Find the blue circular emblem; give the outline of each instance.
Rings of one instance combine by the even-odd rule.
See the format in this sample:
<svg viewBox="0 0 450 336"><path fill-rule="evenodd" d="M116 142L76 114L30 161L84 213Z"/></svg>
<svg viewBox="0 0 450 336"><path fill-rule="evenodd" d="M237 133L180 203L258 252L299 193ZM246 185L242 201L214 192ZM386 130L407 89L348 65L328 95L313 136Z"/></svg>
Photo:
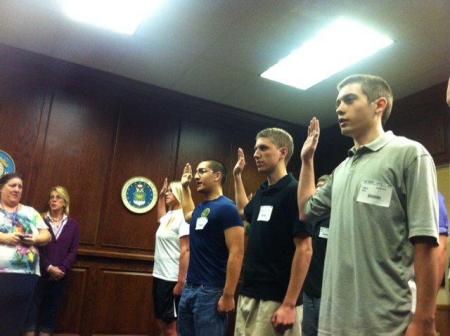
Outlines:
<svg viewBox="0 0 450 336"><path fill-rule="evenodd" d="M144 177L134 177L125 182L121 193L122 201L127 209L135 213L145 213L151 210L155 205L157 201L158 197L158 193L155 184L150 180Z"/></svg>
<svg viewBox="0 0 450 336"><path fill-rule="evenodd" d="M2 150L0 150L0 177L6 174L13 173L15 172L15 164L11 156L6 152Z"/></svg>

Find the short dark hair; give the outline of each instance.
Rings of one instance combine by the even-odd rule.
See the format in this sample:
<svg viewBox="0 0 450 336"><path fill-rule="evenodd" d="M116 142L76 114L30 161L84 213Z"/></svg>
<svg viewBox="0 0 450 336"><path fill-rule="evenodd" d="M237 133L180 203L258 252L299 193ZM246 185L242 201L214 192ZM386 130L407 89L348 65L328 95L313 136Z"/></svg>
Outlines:
<svg viewBox="0 0 450 336"><path fill-rule="evenodd" d="M272 128L267 128L262 130L258 132L256 136L256 141L260 138L268 138L278 147L276 148L286 147L288 151L285 160L285 164L287 165L293 153L294 149L294 145L292 136L286 131L283 129L274 127Z"/></svg>
<svg viewBox="0 0 450 336"><path fill-rule="evenodd" d="M16 173L9 173L0 177L0 189L9 181L14 178L18 178L22 180L23 180L20 174Z"/></svg>
<svg viewBox="0 0 450 336"><path fill-rule="evenodd" d="M340 90L345 86L351 84L356 83L360 84L363 92L367 97L369 102L374 102L377 98L383 97L387 99L387 104L382 116L382 123L385 124L389 118L391 113L394 100L392 90L387 81L382 78L378 76L371 75L365 74L356 74L347 77L340 82L337 86L337 89Z"/></svg>
<svg viewBox="0 0 450 336"><path fill-rule="evenodd" d="M220 172L222 175L221 182L222 186L226 181L227 173L225 166L221 161L215 160L209 159L211 160L206 160L204 161L208 162L209 167L211 168L213 172Z"/></svg>

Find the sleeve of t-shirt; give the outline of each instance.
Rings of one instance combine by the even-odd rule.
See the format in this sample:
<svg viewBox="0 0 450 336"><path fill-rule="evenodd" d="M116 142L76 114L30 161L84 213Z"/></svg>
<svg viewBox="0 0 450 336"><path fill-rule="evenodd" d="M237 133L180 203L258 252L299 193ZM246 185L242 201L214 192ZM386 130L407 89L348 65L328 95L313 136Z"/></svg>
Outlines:
<svg viewBox="0 0 450 336"><path fill-rule="evenodd" d="M229 228L237 226L243 226L243 223L241 218L238 212L237 208L234 204L230 203L225 205L222 213L221 216L223 228L224 231L228 229Z"/></svg>
<svg viewBox="0 0 450 336"><path fill-rule="evenodd" d="M448 214L445 203L445 199L443 195L439 194L439 234L448 236Z"/></svg>
<svg viewBox="0 0 450 336"><path fill-rule="evenodd" d="M40 230L45 229L49 230L48 229L48 227L45 223L42 217L37 211L33 209L34 220L36 225L36 228Z"/></svg>
<svg viewBox="0 0 450 336"><path fill-rule="evenodd" d="M188 236L189 234L190 227L188 223L183 219L180 223L179 232L179 238L181 238L185 236Z"/></svg>
<svg viewBox="0 0 450 336"><path fill-rule="evenodd" d="M406 168L405 173L405 182L407 198L407 213L409 234L408 236L410 239L417 236L427 236L435 238L437 245L438 241L438 197L435 165L431 156L423 147L423 152L418 151Z"/></svg>
<svg viewBox="0 0 450 336"><path fill-rule="evenodd" d="M329 215L331 210L331 200L333 180L334 176L334 171L330 176L327 182L323 187L319 188L316 192L307 202L304 209L308 219L308 221L312 221L317 219L323 216Z"/></svg>

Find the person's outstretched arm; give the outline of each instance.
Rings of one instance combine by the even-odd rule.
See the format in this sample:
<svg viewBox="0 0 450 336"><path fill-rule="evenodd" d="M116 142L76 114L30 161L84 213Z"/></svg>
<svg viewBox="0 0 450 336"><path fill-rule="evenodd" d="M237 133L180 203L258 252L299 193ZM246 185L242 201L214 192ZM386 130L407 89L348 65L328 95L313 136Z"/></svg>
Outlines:
<svg viewBox="0 0 450 336"><path fill-rule="evenodd" d="M190 253L190 245L189 234L180 238L180 244L181 252L180 250L179 271L178 280L176 285L173 290L173 294L176 296L181 296L186 280L187 272L189 263Z"/></svg>
<svg viewBox="0 0 450 336"><path fill-rule="evenodd" d="M438 263L437 247L434 239L430 237L416 237L411 240L414 245L414 264L415 278L417 289L417 297L416 310L406 332L405 336L426 335L435 335L435 310L437 289Z"/></svg>
<svg viewBox="0 0 450 336"><path fill-rule="evenodd" d="M283 333L287 330L293 327L296 321L296 304L307 273L312 255L312 246L311 237L304 237L300 238L294 238L295 247L296 247L292 262L290 279L284 299L281 305L277 310L272 317L272 324L275 330L280 333Z"/></svg>
<svg viewBox="0 0 450 336"><path fill-rule="evenodd" d="M245 160L245 156L242 148L238 148L237 156L238 156L237 162L233 170L234 183L235 195L235 202L242 219L244 216L244 210L245 206L250 202L246 194L246 193L242 178L242 173L246 164Z"/></svg>
<svg viewBox="0 0 450 336"><path fill-rule="evenodd" d="M318 143L320 132L320 127L319 120L313 117L308 128L308 134L301 151L301 159L302 163L299 178L297 196L300 220L306 221L307 217L304 210L305 205L310 197L314 195L316 189L315 186L314 161L314 156Z"/></svg>
<svg viewBox="0 0 450 336"><path fill-rule="evenodd" d="M448 262L448 258L447 245L448 237L445 235L441 234L439 237L438 258L438 279L437 283L439 287L445 275L445 271L447 268Z"/></svg>
<svg viewBox="0 0 450 336"><path fill-rule="evenodd" d="M192 213L195 207L194 200L193 202L191 191L189 185L192 180L192 167L188 162L183 169L183 174L181 179L181 183L183 188L183 195L181 204L186 222L190 222L192 218Z"/></svg>
<svg viewBox="0 0 450 336"><path fill-rule="evenodd" d="M157 207L157 218L158 222L166 213L165 195L167 191L168 187L168 181L167 176L164 180L163 186L161 187L158 200Z"/></svg>
<svg viewBox="0 0 450 336"><path fill-rule="evenodd" d="M219 300L217 308L219 312L229 312L235 309L235 304L234 295L238 283L241 270L244 253L244 228L241 226L235 226L224 231L226 244L229 252L226 271L226 279L222 295Z"/></svg>

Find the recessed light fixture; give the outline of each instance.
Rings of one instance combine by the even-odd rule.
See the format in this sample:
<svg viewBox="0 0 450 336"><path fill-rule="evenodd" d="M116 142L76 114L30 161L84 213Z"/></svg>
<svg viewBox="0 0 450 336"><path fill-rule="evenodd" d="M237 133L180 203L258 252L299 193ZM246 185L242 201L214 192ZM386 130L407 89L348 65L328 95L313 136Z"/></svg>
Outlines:
<svg viewBox="0 0 450 336"><path fill-rule="evenodd" d="M141 22L155 12L161 0L61 0L64 12L74 20L128 35L134 34Z"/></svg>
<svg viewBox="0 0 450 336"><path fill-rule="evenodd" d="M336 73L392 44L393 40L369 27L356 21L340 18L335 21L320 31L311 39L307 41L280 61L261 74L262 77L304 90L305 90L322 81Z"/></svg>

